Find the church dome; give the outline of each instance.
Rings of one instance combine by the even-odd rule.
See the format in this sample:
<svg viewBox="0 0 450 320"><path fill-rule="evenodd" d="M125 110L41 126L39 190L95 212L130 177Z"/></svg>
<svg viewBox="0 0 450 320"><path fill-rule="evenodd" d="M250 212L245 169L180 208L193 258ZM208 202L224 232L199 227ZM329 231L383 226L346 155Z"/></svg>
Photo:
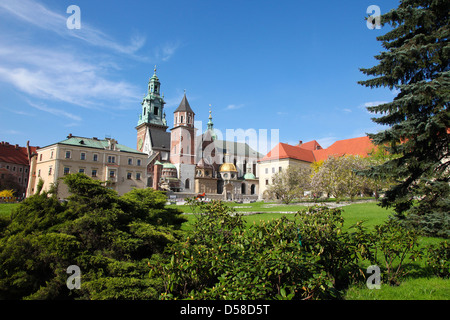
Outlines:
<svg viewBox="0 0 450 320"><path fill-rule="evenodd" d="M246 180L251 179L256 179L255 175L252 173L246 173L243 178Z"/></svg>
<svg viewBox="0 0 450 320"><path fill-rule="evenodd" d="M174 169L176 170L175 164L174 166L172 163L170 163L167 162L163 164L163 169Z"/></svg>
<svg viewBox="0 0 450 320"><path fill-rule="evenodd" d="M220 172L228 172L230 171L237 172L237 170L234 164L230 163L225 163L221 165L219 169Z"/></svg>

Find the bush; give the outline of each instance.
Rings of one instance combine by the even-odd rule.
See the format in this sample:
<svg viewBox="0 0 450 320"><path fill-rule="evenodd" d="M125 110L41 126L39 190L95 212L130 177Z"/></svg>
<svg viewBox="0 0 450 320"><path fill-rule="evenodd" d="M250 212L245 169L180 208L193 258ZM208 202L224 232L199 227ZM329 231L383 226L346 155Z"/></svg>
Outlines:
<svg viewBox="0 0 450 320"><path fill-rule="evenodd" d="M359 272L357 264L358 255L354 252L359 249L359 237L342 231L342 218L340 209L316 208L306 209L298 214L294 220L282 218L245 227L241 215L233 212L225 205L218 201L207 204L197 203L197 218L192 231L183 241L169 245L167 251L171 259L151 265L150 277L162 277L164 288L161 299L324 299L340 297L339 290L345 287L350 279L356 279Z"/></svg>
<svg viewBox="0 0 450 320"><path fill-rule="evenodd" d="M23 201L13 213L9 222L0 232L0 299L156 299L161 289L158 281L147 278L149 256L163 252L166 244L178 241L181 223L185 221L177 210L165 208L166 197L163 193L152 189L133 190L121 197L83 174L66 175L64 180L72 194L66 203L58 201L54 187L49 191L43 191ZM81 290L69 290L65 284L69 275L66 272L68 265L77 265L81 271Z"/></svg>
<svg viewBox="0 0 450 320"><path fill-rule="evenodd" d="M431 245L427 247L427 253L428 251L427 260L428 266L430 267L434 274L440 277L447 278L450 276L450 245L447 241L443 241L437 245Z"/></svg>

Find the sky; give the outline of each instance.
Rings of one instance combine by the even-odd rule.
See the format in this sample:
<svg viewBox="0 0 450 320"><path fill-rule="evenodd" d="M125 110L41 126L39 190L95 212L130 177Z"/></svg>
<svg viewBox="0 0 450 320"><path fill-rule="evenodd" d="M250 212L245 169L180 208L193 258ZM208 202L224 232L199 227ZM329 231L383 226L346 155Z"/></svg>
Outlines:
<svg viewBox="0 0 450 320"><path fill-rule="evenodd" d="M278 141L291 144L316 140L325 148L337 140L359 137L385 129L372 121L366 107L393 100L396 94L386 88L370 89L356 83L367 78L359 69L376 66L375 56L384 50L376 37L387 33L389 26L370 30L366 24L367 10L370 5L378 5L382 14L398 6L399 2L391 0L312 1L292 0L158 0L137 1L21 0L0 0L0 140L24 146L29 139L31 146L46 146L63 140L70 134L86 137L112 137L122 144L136 149L136 127L143 97L146 93L148 81L156 68L166 103L165 108L169 129L173 127L173 112L181 102L184 92L194 112L199 132L205 129L211 107L215 128L226 136L227 130L256 132L259 140L267 131L268 147L261 145L258 151L265 153ZM79 6L79 14L71 9L71 5Z"/></svg>

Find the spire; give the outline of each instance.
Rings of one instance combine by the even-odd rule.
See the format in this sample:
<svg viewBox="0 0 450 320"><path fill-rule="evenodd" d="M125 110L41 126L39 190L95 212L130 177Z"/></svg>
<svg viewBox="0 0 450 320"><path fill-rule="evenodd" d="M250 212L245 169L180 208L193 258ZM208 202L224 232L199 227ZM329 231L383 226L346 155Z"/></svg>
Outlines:
<svg viewBox="0 0 450 320"><path fill-rule="evenodd" d="M209 130L213 130L212 114L211 113L211 104L209 104L210 109L209 110L209 120L207 124L208 131Z"/></svg>
<svg viewBox="0 0 450 320"><path fill-rule="evenodd" d="M195 114L191 108L188 101L186 97L186 92L184 92L184 95L182 100L180 104L176 110L175 109L174 113L182 111L185 112L189 112Z"/></svg>
<svg viewBox="0 0 450 320"><path fill-rule="evenodd" d="M212 117L211 104L208 106L210 107L209 112L209 119L207 125L207 131L210 131L211 137L214 140L218 139L217 138L217 136L214 130L213 126Z"/></svg>

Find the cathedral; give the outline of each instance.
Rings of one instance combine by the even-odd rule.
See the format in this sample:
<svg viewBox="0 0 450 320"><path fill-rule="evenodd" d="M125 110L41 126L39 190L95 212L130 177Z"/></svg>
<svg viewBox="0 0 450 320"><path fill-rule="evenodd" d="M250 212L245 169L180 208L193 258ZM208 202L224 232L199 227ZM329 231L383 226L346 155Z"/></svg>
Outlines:
<svg viewBox="0 0 450 320"><path fill-rule="evenodd" d="M142 101L141 111L136 128L137 132L137 150L148 155L147 170L147 186L155 189L168 191L171 198L183 198L200 194L208 199L218 199L235 201L256 200L259 192L258 167L258 161L264 156L251 148L247 143L233 141L219 140L215 131L212 120L212 113L210 108L206 131L198 134L194 125L195 113L189 103L185 93L178 107L173 113L173 127L169 130L164 109L164 97L161 93L161 84L157 76L155 67L153 76L149 79L148 90Z"/></svg>

